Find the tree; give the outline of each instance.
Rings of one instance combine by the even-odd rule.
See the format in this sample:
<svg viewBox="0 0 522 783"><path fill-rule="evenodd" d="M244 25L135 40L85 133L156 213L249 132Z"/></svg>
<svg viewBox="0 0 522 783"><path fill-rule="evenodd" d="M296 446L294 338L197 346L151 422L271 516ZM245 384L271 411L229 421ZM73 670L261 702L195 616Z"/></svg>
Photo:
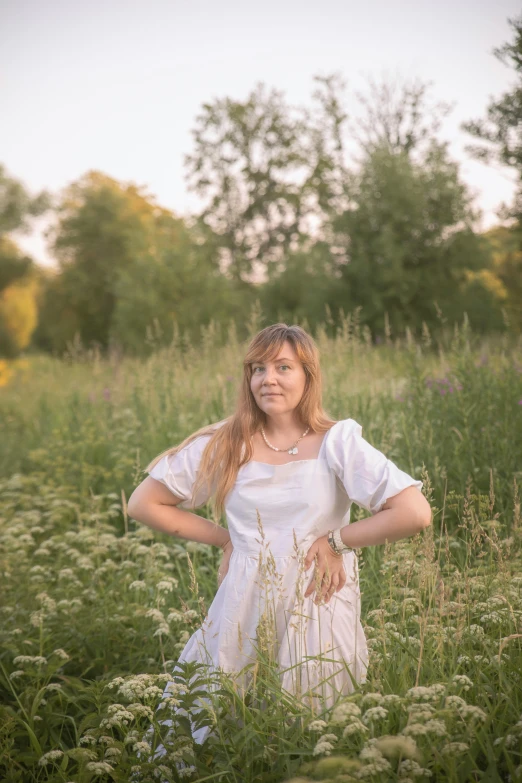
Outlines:
<svg viewBox="0 0 522 783"><path fill-rule="evenodd" d="M510 222L509 226L502 226L489 232L488 236L494 255L494 268L492 272L503 286L506 293L504 304L510 327L522 333L522 116L522 16L507 20L515 35L513 40L493 50L494 55L507 66L512 65L516 75L516 81L512 89L504 93L499 99L491 101L487 109L487 118L463 123L462 128L483 143L479 145L468 145L466 149L476 158L488 164L496 163L512 169L517 176L517 191L513 204L499 209L499 217Z"/></svg>
<svg viewBox="0 0 522 783"><path fill-rule="evenodd" d="M393 151L387 144L382 148L373 148L361 167L352 206L335 220L334 229L338 238L344 236L345 257L339 256L336 272L337 279L331 290L331 304L345 310L361 306L361 321L375 330L383 332L385 312L389 315L390 326L396 331L407 327L419 332L423 320L431 327L437 326L435 301L441 306L450 319L461 319L462 302L459 293L468 280L467 271L487 267L488 257L484 243L474 234L473 225L476 215L471 204L471 198L459 177L458 165L449 158L447 145L432 139L419 161L414 162L409 151Z"/></svg>
<svg viewBox="0 0 522 783"><path fill-rule="evenodd" d="M487 145L467 145L467 151L475 157L487 163L497 162L515 170L519 181L519 189L522 183L522 15L515 19L508 19L508 23L514 32L514 40L494 49L493 54L506 65L510 65L515 69L517 81L513 89L503 94L499 99L491 101L487 109L487 118L469 121L462 124L464 130Z"/></svg>
<svg viewBox="0 0 522 783"><path fill-rule="evenodd" d="M345 115L335 93L335 77L316 78L323 86L313 95L320 107L313 112L286 105L281 92L274 90L266 94L264 85L259 84L244 102L224 98L204 105L194 130L195 152L185 158L189 188L208 200L199 218L215 235L224 272L237 281L250 281L257 275L281 270L287 255L312 244L315 226L320 226L325 214L343 194L342 132Z"/></svg>
<svg viewBox="0 0 522 783"><path fill-rule="evenodd" d="M58 219L51 236L54 250L59 262L57 272L48 278L40 312L40 322L35 338L41 348L61 353L78 337L84 347L97 346L103 350L115 345L128 353L143 354L151 350L151 334L156 344L170 341L175 323L193 337L199 336L201 325L213 318L227 317L243 307L243 303L219 271L211 244L206 244L196 224L192 226L157 204L144 190L132 184L123 184L99 172L90 172L66 189L58 208Z"/></svg>
<svg viewBox="0 0 522 783"><path fill-rule="evenodd" d="M451 105L445 102L429 102L429 90L432 83L415 80L403 82L385 79L378 83L370 77L368 94L357 93L357 98L365 111L351 131L366 156L377 150L386 150L391 153L405 153L410 155L425 148L434 139L442 124L442 120L451 110Z"/></svg>
<svg viewBox="0 0 522 783"><path fill-rule="evenodd" d="M38 276L32 259L23 253L9 235L13 231L24 232L30 228L31 219L45 212L50 204L50 198L46 191L32 197L21 182L9 176L4 166L0 165L0 357L13 358L28 345L37 322L37 309L36 300L38 288Z"/></svg>

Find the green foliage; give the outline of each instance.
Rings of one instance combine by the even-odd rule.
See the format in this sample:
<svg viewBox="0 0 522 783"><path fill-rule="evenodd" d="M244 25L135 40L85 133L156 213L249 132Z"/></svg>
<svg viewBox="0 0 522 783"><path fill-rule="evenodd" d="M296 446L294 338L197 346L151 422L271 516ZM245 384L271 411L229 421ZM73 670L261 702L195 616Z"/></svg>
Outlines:
<svg viewBox="0 0 522 783"><path fill-rule="evenodd" d="M27 231L31 218L40 215L49 208L50 202L48 195L44 192L32 198L20 182L8 176L5 167L0 164L0 358L14 358L28 345L37 322L37 281L38 275L30 258L24 255L7 234L13 231Z"/></svg>
<svg viewBox="0 0 522 783"><path fill-rule="evenodd" d="M334 224L337 234L344 237L345 254L338 263L339 279L332 288L329 300L331 306L352 310L357 305L362 306L362 318L373 330L384 332L384 314L388 312L391 330L402 332L407 326L419 334L423 320L432 330L437 322L435 303L443 304L445 316L453 323L465 307L462 301L462 290L466 280L466 270L484 268L489 261L484 243L473 232L470 226L473 216L464 185L459 180L457 165L449 159L446 146L432 142L421 162L416 162L404 152L394 153L384 148L374 150L363 164L354 197L354 206L338 217ZM481 328L483 322L477 319L472 328Z"/></svg>
<svg viewBox="0 0 522 783"><path fill-rule="evenodd" d="M495 49L494 54L500 61L514 69L516 80L512 89L502 95L499 99L491 101L487 109L487 118L463 123L462 128L476 138L488 144L467 146L467 151L477 158L487 163L498 162L515 170L520 180L522 175L522 16L507 20L514 34L513 40Z"/></svg>
<svg viewBox="0 0 522 783"><path fill-rule="evenodd" d="M3 578L0 610L0 777L9 783L109 780L220 780L235 783L401 779L408 776L465 781L489 769L495 779L515 778L520 765L520 671L519 619L522 614L522 531L520 513L520 443L522 439L522 358L516 341L476 339L466 322L435 345L425 329L422 344L388 337L388 345L374 346L354 314L328 338L326 324L316 330L325 375L325 406L335 418L352 416L362 423L364 436L423 482L435 518L424 534L360 552L362 619L370 650L368 680L331 710L314 710L281 689L279 676L259 637L258 656L245 692L234 679L189 663L173 678L172 669L189 636L199 627L214 596L219 558L216 548L159 534L127 517L125 499L143 477L141 468L157 453L203 424L221 418L232 410L244 343L214 326L202 331L200 345L174 343L141 361L80 351L64 360L32 356L32 366L0 391L0 412L6 433L0 444L0 562ZM177 710L195 708L201 695L207 698L197 724L212 728L204 746L193 745L188 718ZM168 702L161 698L167 681L175 683ZM151 758L161 742L169 758ZM258 329L261 313L251 313L252 329ZM364 509L354 509L354 518L365 518Z"/></svg>

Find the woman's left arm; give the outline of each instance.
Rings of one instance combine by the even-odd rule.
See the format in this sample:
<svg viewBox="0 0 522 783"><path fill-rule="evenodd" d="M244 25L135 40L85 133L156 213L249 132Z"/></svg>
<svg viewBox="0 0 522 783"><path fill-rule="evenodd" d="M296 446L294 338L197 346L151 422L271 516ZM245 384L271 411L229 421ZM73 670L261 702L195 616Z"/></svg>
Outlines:
<svg viewBox="0 0 522 783"><path fill-rule="evenodd" d="M341 528L341 539L346 545L355 549L399 540L416 534L431 524L432 518L432 508L422 493L416 486L410 486L387 500L383 505L381 510L369 518L351 523ZM331 550L326 536L321 536L311 545L304 562L305 571L315 562L314 574L308 585L305 596L309 596L316 590L315 604L324 601L328 603L334 592L339 592L346 582L346 575L344 571L342 556L337 555Z"/></svg>
<svg viewBox="0 0 522 783"><path fill-rule="evenodd" d="M414 535L430 525L432 521L432 508L422 493L417 487L411 486L406 488L386 501L381 510L371 517L351 523L341 528L341 539L346 545L356 549L396 541Z"/></svg>

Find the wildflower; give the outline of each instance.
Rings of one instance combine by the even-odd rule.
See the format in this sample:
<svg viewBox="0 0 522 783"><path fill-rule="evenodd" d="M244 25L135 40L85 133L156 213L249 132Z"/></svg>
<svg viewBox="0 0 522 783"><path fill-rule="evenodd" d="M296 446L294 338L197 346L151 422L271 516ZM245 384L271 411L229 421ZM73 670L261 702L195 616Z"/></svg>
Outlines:
<svg viewBox="0 0 522 783"><path fill-rule="evenodd" d="M173 588L173 584L169 581L163 580L156 584L156 589L160 592L172 592Z"/></svg>
<svg viewBox="0 0 522 783"><path fill-rule="evenodd" d="M337 735L329 733L331 734L326 734L320 737L313 751L313 756L322 754L329 755L334 748L334 744L337 740Z"/></svg>
<svg viewBox="0 0 522 783"><path fill-rule="evenodd" d="M25 674L25 671L21 670L14 670L9 676L10 679L15 679Z"/></svg>
<svg viewBox="0 0 522 783"><path fill-rule="evenodd" d="M48 691L59 692L63 690L62 685L59 683L50 683L44 688Z"/></svg>
<svg viewBox="0 0 522 783"><path fill-rule="evenodd" d="M362 733L367 732L369 729L357 718L352 718L350 723L344 728L343 733L343 737L351 736L359 732Z"/></svg>
<svg viewBox="0 0 522 783"><path fill-rule="evenodd" d="M144 615L153 619L153 621L159 624L165 624L165 619L161 611L154 608L150 608Z"/></svg>
<svg viewBox="0 0 522 783"><path fill-rule="evenodd" d="M382 719L386 718L388 714L388 710L380 706L376 706L368 709L364 714L362 719L366 724L370 721Z"/></svg>
<svg viewBox="0 0 522 783"><path fill-rule="evenodd" d="M467 631L470 636L483 637L485 636L485 632L481 625L476 624L472 624L468 627Z"/></svg>
<svg viewBox="0 0 522 783"><path fill-rule="evenodd" d="M38 762L40 766L45 766L48 764L55 762L59 760L64 756L63 751L56 749L57 750L52 750L48 752L41 757Z"/></svg>
<svg viewBox="0 0 522 783"><path fill-rule="evenodd" d="M412 738L400 735L387 735L379 737L375 746L386 758L395 758L399 756L413 757L417 752L417 746L415 742Z"/></svg>
<svg viewBox="0 0 522 783"><path fill-rule="evenodd" d="M139 580L135 580L129 585L129 589L133 590L136 589L146 589L146 583L143 581Z"/></svg>
<svg viewBox="0 0 522 783"><path fill-rule="evenodd" d="M151 753L152 751L150 744L145 741L140 741L133 744L133 749L136 753L147 754Z"/></svg>
<svg viewBox="0 0 522 783"><path fill-rule="evenodd" d="M411 723L403 729L403 734L408 736L412 735L413 736L425 736L428 732L426 728L425 724L417 723Z"/></svg>
<svg viewBox="0 0 522 783"><path fill-rule="evenodd" d="M461 697L457 695L448 695L445 700L445 707L449 708L450 707L454 707L458 709L465 706L466 704L465 700Z"/></svg>
<svg viewBox="0 0 522 783"><path fill-rule="evenodd" d="M96 744L96 738L93 736L89 734L85 734L80 738L79 743L81 745L92 745Z"/></svg>
<svg viewBox="0 0 522 783"><path fill-rule="evenodd" d="M456 754L463 753L469 750L469 746L465 743L461 742L450 742L443 746L441 750L441 754L446 755L451 755Z"/></svg>
<svg viewBox="0 0 522 783"><path fill-rule="evenodd" d="M308 726L308 731L316 731L318 732L323 730L326 729L328 724L323 720L319 719L311 722Z"/></svg>
<svg viewBox="0 0 522 783"><path fill-rule="evenodd" d="M465 675L461 674L457 674L452 678L452 682L456 685L461 686L464 691L469 691L473 683L470 678Z"/></svg>
<svg viewBox="0 0 522 783"><path fill-rule="evenodd" d="M37 666L41 666L47 663L47 659L42 656L38 656L20 655L14 658L13 663L22 665L27 664L33 664Z"/></svg>
<svg viewBox="0 0 522 783"><path fill-rule="evenodd" d="M436 683L428 687L422 686L411 687L407 692L406 695L418 701L432 701L437 699L446 692L446 686L442 684Z"/></svg>
<svg viewBox="0 0 522 783"><path fill-rule="evenodd" d="M404 759L399 765L398 770L399 778L404 779L408 774L412 778L427 777L431 777L433 773L429 769L423 768L413 759Z"/></svg>
<svg viewBox="0 0 522 783"><path fill-rule="evenodd" d="M55 656L60 658L64 661L66 661L70 659L70 657L68 653L61 648L56 648L51 654L51 656Z"/></svg>
<svg viewBox="0 0 522 783"><path fill-rule="evenodd" d="M118 748L114 747L110 747L106 749L105 754L105 758L111 760L113 759L116 760L121 756L121 750Z"/></svg>
<svg viewBox="0 0 522 783"><path fill-rule="evenodd" d="M373 693L367 693L363 696L362 700L362 704L365 705L368 703L372 703L376 705L381 704L383 697L381 693L377 692Z"/></svg>
<svg viewBox="0 0 522 783"><path fill-rule="evenodd" d="M438 736L443 736L447 734L447 730L445 725L443 721L439 720L429 719L424 725L427 732L434 734Z"/></svg>
<svg viewBox="0 0 522 783"><path fill-rule="evenodd" d="M358 716L362 713L360 709L354 702L345 702L336 706L333 711L330 721L333 724L344 724L348 722L352 716Z"/></svg>
<svg viewBox="0 0 522 783"><path fill-rule="evenodd" d="M187 767L177 770L177 772L178 776L182 778L191 776L196 770L196 766L187 766Z"/></svg>
<svg viewBox="0 0 522 783"><path fill-rule="evenodd" d="M120 727L123 725L127 725L135 719L133 713L123 707L123 705L117 704L108 706L108 711L109 717L100 721L100 727L105 728Z"/></svg>
<svg viewBox="0 0 522 783"><path fill-rule="evenodd" d="M99 776L113 772L114 768L107 762L102 761L100 762L91 762L86 765L86 768L96 776Z"/></svg>

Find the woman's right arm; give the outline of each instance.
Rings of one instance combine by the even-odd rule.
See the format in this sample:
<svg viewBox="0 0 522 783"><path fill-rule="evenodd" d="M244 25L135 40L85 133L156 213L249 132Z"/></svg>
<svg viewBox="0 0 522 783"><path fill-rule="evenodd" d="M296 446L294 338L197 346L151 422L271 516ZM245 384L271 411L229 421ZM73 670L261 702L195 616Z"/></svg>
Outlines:
<svg viewBox="0 0 522 783"><path fill-rule="evenodd" d="M128 501L127 507L128 513L132 518L156 530L184 539L226 548L231 536L226 529L192 512L181 509L176 506L184 500L175 495L161 482L147 475L144 480L133 492Z"/></svg>

